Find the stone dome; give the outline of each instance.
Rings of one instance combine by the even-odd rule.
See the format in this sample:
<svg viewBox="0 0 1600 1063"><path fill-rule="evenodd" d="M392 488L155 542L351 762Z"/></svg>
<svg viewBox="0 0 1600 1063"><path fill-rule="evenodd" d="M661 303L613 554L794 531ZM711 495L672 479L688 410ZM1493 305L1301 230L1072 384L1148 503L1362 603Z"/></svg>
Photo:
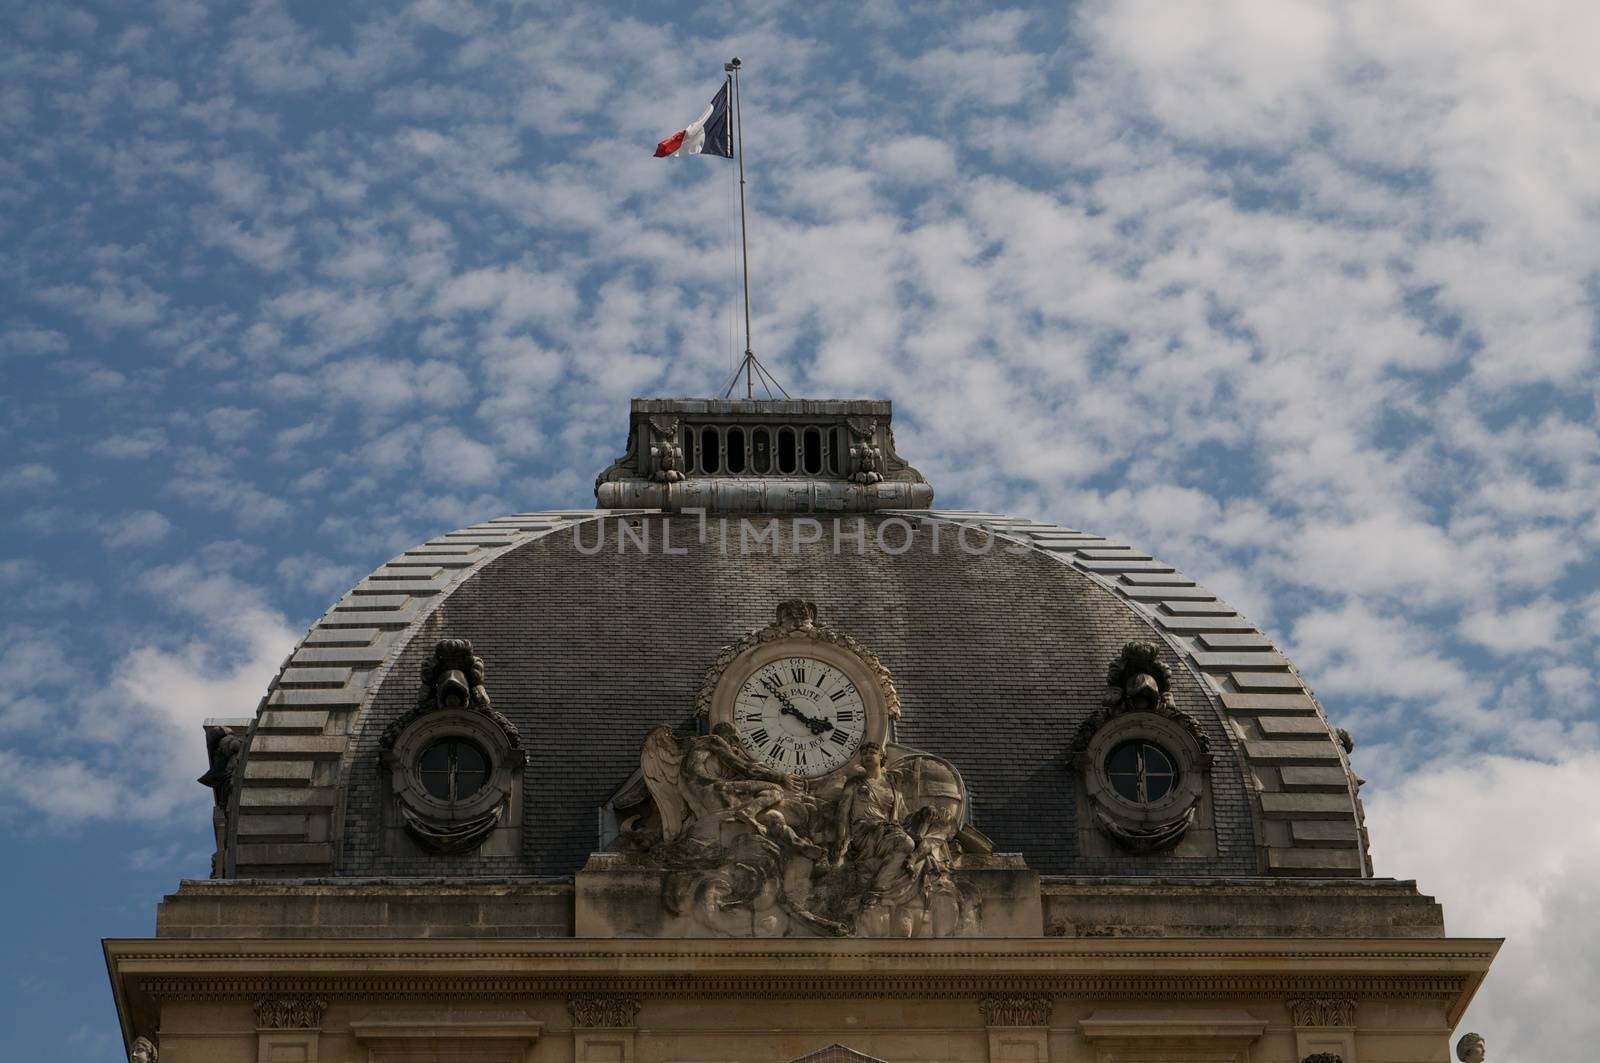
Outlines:
<svg viewBox="0 0 1600 1063"><path fill-rule="evenodd" d="M931 489L893 454L887 403L871 405L881 456L882 481L831 455L831 483L701 481L691 460L678 482L651 472L645 424L662 411L637 404L629 455L596 485L602 502L627 495L654 505L526 513L494 518L415 546L380 567L328 610L293 651L252 719L231 726L245 741L227 811L217 874L224 878L571 877L617 833L611 803L639 770L641 742L658 724L694 731L697 694L722 649L771 622L780 601L814 602L816 620L874 652L891 674L900 709L891 740L955 764L967 785L970 826L1044 876L1141 876L1206 879L1264 876L1369 877L1360 805L1346 745L1294 668L1252 623L1172 567L1116 540L1023 518L900 506L931 499ZM432 851L402 840L384 751L418 704L419 672L443 639L464 639L482 663L482 687L526 760L515 782L516 829L506 843L467 851ZM1143 845L1097 811L1086 753L1108 716L1109 673L1130 646L1153 645L1166 713L1204 783L1176 839ZM740 407L796 417L781 404L726 403L699 408L737 418Z"/></svg>

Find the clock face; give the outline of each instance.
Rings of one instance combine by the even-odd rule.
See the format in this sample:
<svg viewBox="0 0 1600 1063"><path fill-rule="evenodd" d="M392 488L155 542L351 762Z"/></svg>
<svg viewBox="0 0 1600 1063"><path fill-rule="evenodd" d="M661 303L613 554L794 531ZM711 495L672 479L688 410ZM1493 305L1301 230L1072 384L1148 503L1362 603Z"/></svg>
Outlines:
<svg viewBox="0 0 1600 1063"><path fill-rule="evenodd" d="M738 688L733 707L734 724L747 748L765 763L783 772L815 778L841 767L854 755L862 740L866 725L866 711L861 695L852 681L839 667L805 656L785 656L761 666Z"/></svg>

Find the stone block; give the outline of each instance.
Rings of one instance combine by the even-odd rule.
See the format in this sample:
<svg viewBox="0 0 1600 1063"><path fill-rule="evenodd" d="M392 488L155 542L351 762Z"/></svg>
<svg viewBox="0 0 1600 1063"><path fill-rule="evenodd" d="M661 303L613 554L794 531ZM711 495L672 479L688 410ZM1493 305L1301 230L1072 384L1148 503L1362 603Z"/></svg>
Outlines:
<svg viewBox="0 0 1600 1063"><path fill-rule="evenodd" d="M359 585L351 591L351 595L364 597L375 596L387 596L401 594L426 596L435 594L448 585L448 580L386 580L367 582Z"/></svg>
<svg viewBox="0 0 1600 1063"><path fill-rule="evenodd" d="M1246 754L1252 762L1264 764L1294 764L1339 762L1338 751L1331 741L1292 741L1248 741L1244 742Z"/></svg>
<svg viewBox="0 0 1600 1063"><path fill-rule="evenodd" d="M1160 608L1168 614L1183 616L1222 616L1237 615L1237 611L1225 603L1217 601L1190 601L1168 600L1162 602Z"/></svg>
<svg viewBox="0 0 1600 1063"><path fill-rule="evenodd" d="M374 627L334 629L317 627L308 634L304 641L307 646L361 647L370 645L380 634L380 629Z"/></svg>
<svg viewBox="0 0 1600 1063"><path fill-rule="evenodd" d="M405 605L411 600L409 594L395 593L379 593L375 592L358 595L353 593L334 606L334 611L353 612L371 612L397 609Z"/></svg>
<svg viewBox="0 0 1600 1063"><path fill-rule="evenodd" d="M297 651L290 660L292 665L340 665L373 667L381 663L388 654L390 647L386 641L375 645L354 647L306 646Z"/></svg>
<svg viewBox="0 0 1600 1063"><path fill-rule="evenodd" d="M1284 790L1303 791L1314 791L1318 790L1348 792L1349 780L1344 767L1320 766L1313 767L1303 766L1284 766L1279 771Z"/></svg>
<svg viewBox="0 0 1600 1063"><path fill-rule="evenodd" d="M1078 550L1078 556L1088 560L1149 561L1155 560L1149 555L1135 551L1130 547L1106 545Z"/></svg>
<svg viewBox="0 0 1600 1063"><path fill-rule="evenodd" d="M241 812L292 812L306 810L326 810L334 807L338 791L331 787L290 788L286 787L266 787L248 788L242 790L239 800ZM245 816L241 815L241 825Z"/></svg>
<svg viewBox="0 0 1600 1063"><path fill-rule="evenodd" d="M1344 847L1352 847L1358 839L1358 832L1355 822L1340 820L1297 820L1290 823L1291 835L1296 845L1324 845L1336 843Z"/></svg>
<svg viewBox="0 0 1600 1063"><path fill-rule="evenodd" d="M1243 692L1297 691L1303 689L1303 684L1297 676L1291 673L1272 673L1232 672L1230 676L1237 688Z"/></svg>
<svg viewBox="0 0 1600 1063"><path fill-rule="evenodd" d="M364 691L360 689L341 688L337 689L320 689L310 688L300 689L279 687L268 699L268 706L302 707L317 706L333 709L352 710L359 706Z"/></svg>
<svg viewBox="0 0 1600 1063"><path fill-rule="evenodd" d="M315 766L310 761L274 761L251 758L246 765L244 780L246 786L259 785L288 786L309 786Z"/></svg>
<svg viewBox="0 0 1600 1063"><path fill-rule="evenodd" d="M258 733L252 741L249 753L250 759L267 758L337 759L344 753L347 746L347 739L343 736L301 735L279 735Z"/></svg>
<svg viewBox="0 0 1600 1063"><path fill-rule="evenodd" d="M419 580L432 581L442 578L448 578L443 569L434 562L426 562L419 564L388 564L371 573L367 579L376 581L393 580Z"/></svg>
<svg viewBox="0 0 1600 1063"><path fill-rule="evenodd" d="M407 550L404 556L411 557L429 557L447 555L471 555L481 553L483 548L473 543L449 542L436 542L426 544Z"/></svg>
<svg viewBox="0 0 1600 1063"><path fill-rule="evenodd" d="M1195 582L1175 571L1169 570L1165 572L1126 572L1120 575L1121 583L1137 586L1195 586Z"/></svg>
<svg viewBox="0 0 1600 1063"><path fill-rule="evenodd" d="M1083 560L1076 562L1077 566L1087 571L1106 574L1132 572L1159 573L1170 573L1174 571L1173 567L1163 562L1151 560L1113 559L1104 560Z"/></svg>
<svg viewBox="0 0 1600 1063"><path fill-rule="evenodd" d="M281 815L241 815L237 832L241 838L283 837L294 838L303 838L307 831L308 817L304 815L285 814Z"/></svg>
<svg viewBox="0 0 1600 1063"><path fill-rule="evenodd" d="M1132 586L1123 588L1123 592L1128 598L1138 601L1175 601L1179 600L1200 601L1214 601L1216 596L1205 588L1195 587Z"/></svg>
<svg viewBox="0 0 1600 1063"><path fill-rule="evenodd" d="M1193 634L1210 631L1251 631L1255 628L1247 619L1236 616L1196 617L1182 617L1158 614L1155 618L1156 622L1166 629L1177 634Z"/></svg>
<svg viewBox="0 0 1600 1063"><path fill-rule="evenodd" d="M272 866L318 864L327 864L332 862L332 846L326 843L266 843L262 844L239 844L235 862L240 866Z"/></svg>
<svg viewBox="0 0 1600 1063"><path fill-rule="evenodd" d="M1233 652L1196 652L1192 656L1197 666L1207 672L1222 672L1236 670L1282 670L1288 668L1288 662L1282 655L1274 652Z"/></svg>
<svg viewBox="0 0 1600 1063"><path fill-rule="evenodd" d="M1277 717L1273 716L1257 716L1257 723L1263 735L1268 738L1320 738L1325 739L1330 737L1329 727L1318 715Z"/></svg>
<svg viewBox="0 0 1600 1063"><path fill-rule="evenodd" d="M1348 819L1354 821L1354 805L1348 794L1309 793L1262 793L1260 797L1263 814L1270 817L1287 818Z"/></svg>
<svg viewBox="0 0 1600 1063"><path fill-rule="evenodd" d="M1355 849L1313 848L1299 848L1283 849L1268 849L1268 865L1270 870L1284 874L1320 875L1330 877L1360 875L1363 870L1360 854Z"/></svg>
<svg viewBox="0 0 1600 1063"><path fill-rule="evenodd" d="M312 734L321 734L325 729L329 716L328 711L294 710L278 710L270 709L263 713L259 726L261 732Z"/></svg>
<svg viewBox="0 0 1600 1063"><path fill-rule="evenodd" d="M1198 641L1207 649L1217 651L1240 650L1270 650L1275 648L1271 638L1258 633L1244 634L1222 633L1205 633L1198 636Z"/></svg>
<svg viewBox="0 0 1600 1063"><path fill-rule="evenodd" d="M1219 695L1224 707L1230 713L1238 715L1317 713L1316 703L1305 693L1286 694L1252 693L1225 691Z"/></svg>
<svg viewBox="0 0 1600 1063"><path fill-rule="evenodd" d="M335 688L347 685L352 675L352 669L345 667L295 667L291 666L284 671L278 680L279 687L302 687Z"/></svg>

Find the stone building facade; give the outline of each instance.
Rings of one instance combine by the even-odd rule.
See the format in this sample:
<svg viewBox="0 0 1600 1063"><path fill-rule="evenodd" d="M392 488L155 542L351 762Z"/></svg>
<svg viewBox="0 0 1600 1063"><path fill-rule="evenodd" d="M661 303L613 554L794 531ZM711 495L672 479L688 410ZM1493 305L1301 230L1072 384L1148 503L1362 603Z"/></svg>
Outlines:
<svg viewBox="0 0 1600 1063"><path fill-rule="evenodd" d="M1016 517L932 509L933 489L896 453L887 402L635 400L625 453L596 482L597 507L496 517L408 549L355 587L308 631L251 717L207 722L218 846L211 879L185 882L159 906L155 938L104 944L129 1056L171 1063L421 1063L426 1060L783 1063L804 1060L1298 1063L1321 1053L1349 1063L1445 1063L1449 1036L1493 959L1498 941L1446 937L1440 908L1411 883L1373 877L1350 743L1268 635L1172 566L1102 536Z"/></svg>

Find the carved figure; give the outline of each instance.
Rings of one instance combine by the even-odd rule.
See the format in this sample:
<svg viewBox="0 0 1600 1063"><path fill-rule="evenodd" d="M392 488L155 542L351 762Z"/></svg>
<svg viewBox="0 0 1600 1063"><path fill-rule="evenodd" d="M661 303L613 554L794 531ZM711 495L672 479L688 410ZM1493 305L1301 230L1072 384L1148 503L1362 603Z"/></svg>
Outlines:
<svg viewBox="0 0 1600 1063"><path fill-rule="evenodd" d="M681 738L665 725L652 729L641 747L641 772L659 817L659 836L636 832L627 841L670 871L664 899L670 911L688 915L704 930L725 934L775 936L787 933L874 936L948 936L975 928L975 913L953 878L965 796L957 773L948 763L926 754L908 754L886 771L883 750L873 742L862 745L857 772L812 794L799 780L761 763L744 750L732 725L720 722L709 735Z"/></svg>
<svg viewBox="0 0 1600 1063"><path fill-rule="evenodd" d="M1460 1063L1484 1063L1486 1056L1486 1043L1484 1038L1476 1032L1469 1032L1461 1037L1456 1044L1455 1053Z"/></svg>
<svg viewBox="0 0 1600 1063"><path fill-rule="evenodd" d="M133 1041L129 1051L129 1063L157 1063L158 1053L156 1046L147 1038L140 1036Z"/></svg>
<svg viewBox="0 0 1600 1063"><path fill-rule="evenodd" d="M868 421L864 427L860 427L852 420L849 425L853 441L850 447L851 471L850 480L860 484L875 484L884 481L887 468L882 450L872 442L877 429L877 421Z"/></svg>
<svg viewBox="0 0 1600 1063"><path fill-rule="evenodd" d="M209 770L196 781L212 789L216 806L225 809L231 797L238 758L245 751L246 741L243 736L217 727L207 727L207 738Z"/></svg>
<svg viewBox="0 0 1600 1063"><path fill-rule="evenodd" d="M674 483L684 480L684 459L682 449L678 442L680 431L680 421L676 418L664 423L652 418L648 422L652 436L650 451L651 461L651 479L657 482Z"/></svg>

